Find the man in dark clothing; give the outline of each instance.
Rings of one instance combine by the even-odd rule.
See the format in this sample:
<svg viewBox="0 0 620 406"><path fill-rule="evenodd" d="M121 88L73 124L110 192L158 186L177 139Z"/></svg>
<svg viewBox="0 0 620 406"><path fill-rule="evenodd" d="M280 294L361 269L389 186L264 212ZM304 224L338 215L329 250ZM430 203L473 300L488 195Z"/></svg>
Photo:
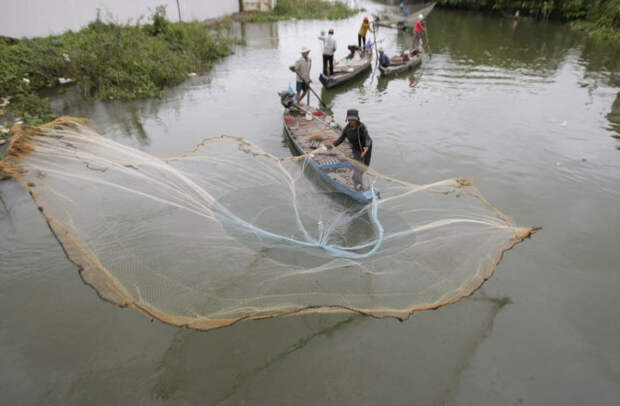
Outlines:
<svg viewBox="0 0 620 406"><path fill-rule="evenodd" d="M372 140L364 124L360 122L358 110L354 109L347 110L347 118L348 123L343 130L341 135L333 144L333 146L339 146L346 138L352 146L353 158L367 166L370 164L372 152ZM353 181L357 190L362 189L362 179L363 171L357 168L357 165L354 169Z"/></svg>
<svg viewBox="0 0 620 406"><path fill-rule="evenodd" d="M390 59L384 52L383 48L380 48L379 51L379 60L380 66L384 67L388 67L390 64Z"/></svg>

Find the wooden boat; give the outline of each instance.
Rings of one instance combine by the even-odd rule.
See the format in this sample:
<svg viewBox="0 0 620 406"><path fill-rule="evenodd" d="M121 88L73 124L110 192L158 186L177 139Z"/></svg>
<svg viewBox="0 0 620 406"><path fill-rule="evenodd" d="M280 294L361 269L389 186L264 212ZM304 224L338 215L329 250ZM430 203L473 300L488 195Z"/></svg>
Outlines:
<svg viewBox="0 0 620 406"><path fill-rule="evenodd" d="M308 160L310 166L320 177L326 183L335 190L345 194L360 204L369 204L373 198L373 191L378 197L378 190L369 188L368 177L365 172L362 176L362 184L360 189L355 189L354 178L354 171L359 170L353 162L353 154L351 145L346 141L337 147L329 150L320 147L321 145L335 141L340 135L341 130L339 126L332 128L329 119L322 111L308 106L300 106L293 103L288 92L280 92L282 103L286 108L283 114L285 134L294 154L299 155L310 154ZM308 121L307 117L311 117Z"/></svg>
<svg viewBox="0 0 620 406"><path fill-rule="evenodd" d="M361 51L356 47L351 46L350 48L352 52L346 57L338 61L334 65L334 75L327 76L322 73L320 74L319 79L325 88L330 88L336 86L353 78L371 67L372 55L372 50Z"/></svg>
<svg viewBox="0 0 620 406"><path fill-rule="evenodd" d="M422 53L417 53L412 56L408 56L412 54L414 50L412 49L404 56L391 58L391 62L389 66L385 67L379 65L379 69L381 76L391 76L411 69L420 65L422 61Z"/></svg>
<svg viewBox="0 0 620 406"><path fill-rule="evenodd" d="M396 14L375 15L374 18L375 19L374 24L380 26L401 29L414 27L417 21L418 14L422 14L425 18L428 16L435 6L436 2L425 4L411 12L407 16Z"/></svg>

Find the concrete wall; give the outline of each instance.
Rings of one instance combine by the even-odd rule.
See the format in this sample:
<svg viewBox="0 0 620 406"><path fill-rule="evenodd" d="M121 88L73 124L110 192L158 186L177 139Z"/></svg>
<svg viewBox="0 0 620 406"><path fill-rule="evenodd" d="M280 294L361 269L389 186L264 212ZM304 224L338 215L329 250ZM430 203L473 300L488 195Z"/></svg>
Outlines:
<svg viewBox="0 0 620 406"><path fill-rule="evenodd" d="M35 37L61 33L67 30L78 30L96 18L97 9L101 9L102 19L107 20L108 16L121 23L134 22L143 15L143 22L158 5L165 5L168 18L172 21L178 21L179 17L177 0L0 0L0 35L17 38L26 37ZM178 0L182 20L187 21L214 18L239 11L239 0Z"/></svg>

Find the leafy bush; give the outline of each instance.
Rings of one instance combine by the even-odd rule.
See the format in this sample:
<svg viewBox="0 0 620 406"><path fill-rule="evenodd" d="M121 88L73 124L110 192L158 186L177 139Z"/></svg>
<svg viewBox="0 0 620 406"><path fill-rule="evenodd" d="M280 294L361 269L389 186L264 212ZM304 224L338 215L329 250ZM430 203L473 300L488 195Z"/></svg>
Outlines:
<svg viewBox="0 0 620 406"><path fill-rule="evenodd" d="M160 96L166 87L180 83L187 78L188 73L209 69L215 61L231 53L232 39L216 30L212 31L201 22L183 23L170 23L165 18L165 9L159 6L151 17L152 24L141 26L123 26L104 22L99 18L77 33L69 31L59 36L12 41L3 39L0 44L0 103L4 97L11 96L11 103L3 109L6 115L33 123L52 117L48 100L36 96L41 88L58 85L58 78L71 78L85 95L102 99L129 99Z"/></svg>
<svg viewBox="0 0 620 406"><path fill-rule="evenodd" d="M614 46L618 46L618 38L620 38L620 0L438 0L440 6L456 8L483 10L498 10L512 13L516 10L520 10L521 15L528 15L538 18L553 18L576 22L572 26L576 28L587 31L591 37L610 41Z"/></svg>

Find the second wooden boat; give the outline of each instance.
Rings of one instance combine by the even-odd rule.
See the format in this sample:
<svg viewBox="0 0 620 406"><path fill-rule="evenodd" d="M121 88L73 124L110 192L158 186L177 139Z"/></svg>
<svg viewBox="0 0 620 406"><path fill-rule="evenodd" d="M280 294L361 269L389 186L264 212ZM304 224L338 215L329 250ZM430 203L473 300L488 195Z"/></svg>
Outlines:
<svg viewBox="0 0 620 406"><path fill-rule="evenodd" d="M320 74L319 79L323 86L330 88L345 82L357 76L371 67L372 57L372 50L361 51L359 48L351 46L350 48L351 52L348 56L340 60L334 64L334 74L327 76L322 73Z"/></svg>
<svg viewBox="0 0 620 406"><path fill-rule="evenodd" d="M395 75L400 73L414 68L420 65L422 61L422 54L417 52L413 56L414 50L411 50L398 57L391 58L391 62L389 66L385 67L380 65L379 69L381 76L390 76Z"/></svg>

